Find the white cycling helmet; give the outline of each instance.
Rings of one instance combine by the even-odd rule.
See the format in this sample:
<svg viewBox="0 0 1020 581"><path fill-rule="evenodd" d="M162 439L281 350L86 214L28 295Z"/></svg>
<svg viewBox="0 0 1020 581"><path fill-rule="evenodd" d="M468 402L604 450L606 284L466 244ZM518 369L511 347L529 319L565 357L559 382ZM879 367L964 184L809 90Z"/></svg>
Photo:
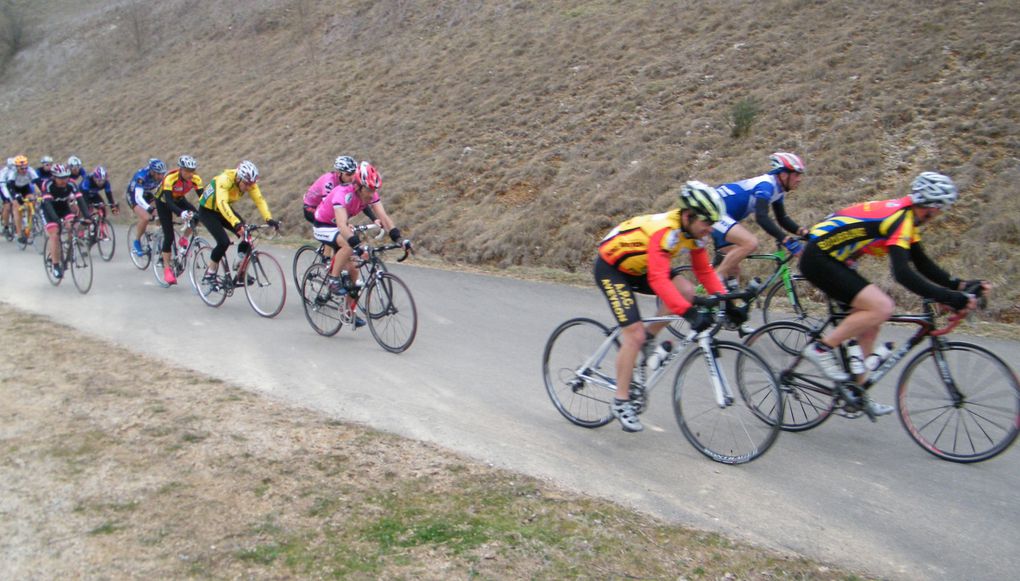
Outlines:
<svg viewBox="0 0 1020 581"><path fill-rule="evenodd" d="M82 163L81 159L76 156L70 156L67 161L67 166L71 169L78 168L82 168Z"/></svg>
<svg viewBox="0 0 1020 581"><path fill-rule="evenodd" d="M257 181L259 177L259 171L253 162L246 160L242 160L236 168L236 179L253 183Z"/></svg>
<svg viewBox="0 0 1020 581"><path fill-rule="evenodd" d="M196 170L198 167L198 163L196 159L191 156L187 155L181 155L178 160L178 166L183 169Z"/></svg>
<svg viewBox="0 0 1020 581"><path fill-rule="evenodd" d="M950 206L958 200L958 191L954 183L948 176L934 172L922 172L912 182L910 196L914 204L920 206L943 208Z"/></svg>
<svg viewBox="0 0 1020 581"><path fill-rule="evenodd" d="M340 172L351 174L355 173L358 168L357 162L350 156L343 155L336 158L334 162L334 169Z"/></svg>
<svg viewBox="0 0 1020 581"><path fill-rule="evenodd" d="M782 172L787 172L804 173L805 166L801 158L795 154L787 152L775 152L769 156L770 168L769 173L774 174Z"/></svg>

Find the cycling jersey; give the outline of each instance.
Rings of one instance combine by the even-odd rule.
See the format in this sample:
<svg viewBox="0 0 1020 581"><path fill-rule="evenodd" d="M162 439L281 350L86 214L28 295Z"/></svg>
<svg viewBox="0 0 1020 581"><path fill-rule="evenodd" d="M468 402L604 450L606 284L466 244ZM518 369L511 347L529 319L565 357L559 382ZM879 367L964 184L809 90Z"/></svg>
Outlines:
<svg viewBox="0 0 1020 581"><path fill-rule="evenodd" d="M88 216L88 212L82 203L82 197L74 181L68 180L65 186L61 187L57 185L55 181L44 182L41 192L43 215L48 226L58 227L61 219L66 216L72 215L71 204L78 204L82 216Z"/></svg>
<svg viewBox="0 0 1020 581"><path fill-rule="evenodd" d="M97 185L90 174L82 182L79 188L87 203L103 203L102 194L104 192L108 203L111 207L114 203L109 180L104 180L103 185Z"/></svg>
<svg viewBox="0 0 1020 581"><path fill-rule="evenodd" d="M148 167L144 167L136 172L132 177L127 187L126 194L128 202L131 207L138 206L142 207L146 211L151 211L151 206L149 203L162 185L162 177L153 177Z"/></svg>
<svg viewBox="0 0 1020 581"><path fill-rule="evenodd" d="M32 193L34 184L38 177L34 169L28 167L25 172L20 172L15 168L9 169L2 179L0 186L3 189L4 199L12 200Z"/></svg>
<svg viewBox="0 0 1020 581"><path fill-rule="evenodd" d="M79 168L77 173L74 172L74 170L70 170L72 175L69 177L69 181L71 181L80 187L80 185L85 177L88 175L84 167Z"/></svg>
<svg viewBox="0 0 1020 581"><path fill-rule="evenodd" d="M327 172L318 178L309 188L305 194L303 200L303 205L314 209L318 207L323 199L336 187L346 185L341 183L336 172Z"/></svg>
<svg viewBox="0 0 1020 581"><path fill-rule="evenodd" d="M764 199L770 204L783 200L785 192L775 175L765 174L760 176L721 185L717 188L717 192L723 199L726 209L726 213L729 217L738 222L742 220L752 213L757 199Z"/></svg>
<svg viewBox="0 0 1020 581"><path fill-rule="evenodd" d="M336 186L327 197L318 206L315 213L315 218L318 223L336 224L335 207L345 208L348 218L352 218L364 210L370 205L380 202L379 193L375 192L371 200L366 205L357 194L354 184Z"/></svg>
<svg viewBox="0 0 1020 581"><path fill-rule="evenodd" d="M693 239L681 227L681 211L677 209L666 213L639 216L625 221L608 233L600 243L598 249L599 257L618 270L629 275L646 275L652 289L674 313L683 314L691 305L673 284L671 278L671 259L683 250L690 252L692 267L698 279L710 293L723 293L725 288L711 266L706 249L707 239Z"/></svg>
<svg viewBox="0 0 1020 581"><path fill-rule="evenodd" d="M231 205L240 199L243 194L237 183L236 176L236 169L228 169L213 178L205 188L199 202L200 206L216 212L226 219L232 229L241 221L232 210ZM252 184L248 191L249 195L265 221L272 220L272 216L257 184Z"/></svg>
<svg viewBox="0 0 1020 581"><path fill-rule="evenodd" d="M38 177L36 181L37 187L41 187L42 182L46 180L51 179L51 170L41 166L35 169Z"/></svg>
<svg viewBox="0 0 1020 581"><path fill-rule="evenodd" d="M910 195L897 199L865 202L837 211L811 228L809 238L821 251L842 262L855 259L864 254L886 256L889 247L897 246L908 250L921 239L915 224Z"/></svg>
<svg viewBox="0 0 1020 581"><path fill-rule="evenodd" d="M193 174L190 179L186 180L181 176L179 169L174 169L167 173L162 183L161 187L157 192L155 198L161 202L165 203L174 213L179 215L182 212L178 206L180 201L184 200L189 192L195 192L196 196L201 197L203 188L203 179L197 174Z"/></svg>

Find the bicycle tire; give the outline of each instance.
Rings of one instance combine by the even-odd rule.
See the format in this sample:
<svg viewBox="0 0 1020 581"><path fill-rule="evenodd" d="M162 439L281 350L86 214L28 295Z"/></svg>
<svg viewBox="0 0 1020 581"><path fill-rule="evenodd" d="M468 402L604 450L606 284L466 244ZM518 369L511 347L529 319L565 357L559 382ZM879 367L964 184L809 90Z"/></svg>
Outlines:
<svg viewBox="0 0 1020 581"><path fill-rule="evenodd" d="M72 278L76 288L82 294L87 294L91 288L93 283L94 271L88 244L84 241L80 239L75 239L71 245L71 255L65 261L70 267Z"/></svg>
<svg viewBox="0 0 1020 581"><path fill-rule="evenodd" d="M155 259L151 261L151 269L158 285L164 288L168 288L172 285L166 282L164 272L164 263L161 250L163 242L163 236L162 232L157 232L152 235L151 243L153 248L157 253ZM173 255L173 248L170 254Z"/></svg>
<svg viewBox="0 0 1020 581"><path fill-rule="evenodd" d="M188 277L194 292L199 295L200 280L204 275L207 264L199 265L196 259L199 250L204 247L212 247L204 238L195 238L188 249L186 259L188 271Z"/></svg>
<svg viewBox="0 0 1020 581"><path fill-rule="evenodd" d="M367 312L379 314L368 318L368 326L377 343L390 353L401 353L410 347L416 336L418 319L415 302L407 285L396 275L386 272L380 272L370 281L363 294Z"/></svg>
<svg viewBox="0 0 1020 581"><path fill-rule="evenodd" d="M18 224L17 230L15 233L15 238L18 250L24 251L30 243L29 239L30 233L26 235L26 231L30 231L30 223L27 214L29 211L27 203L21 209L21 219Z"/></svg>
<svg viewBox="0 0 1020 581"><path fill-rule="evenodd" d="M346 296L336 296L331 293L328 287L328 279L329 271L328 266L322 263L312 263L302 277L301 291L303 308L307 322L318 334L328 337L334 336L338 332L342 325L339 308L339 300L344 300Z"/></svg>
<svg viewBox="0 0 1020 581"><path fill-rule="evenodd" d="M815 327L823 323L827 317L826 306L826 300L823 294L801 275L790 274L792 293L788 293L782 278L774 284L767 291L762 308L762 317L766 324L775 321L792 320L803 324L809 327Z"/></svg>
<svg viewBox="0 0 1020 581"><path fill-rule="evenodd" d="M44 219L40 209L37 209L33 216L31 234L32 244L36 251L42 254L47 237L45 229Z"/></svg>
<svg viewBox="0 0 1020 581"><path fill-rule="evenodd" d="M129 226L127 241L129 255L133 264L140 270L144 270L149 267L152 258L151 245L151 235L146 231L141 239L138 238L136 228L138 226L133 224ZM141 247L143 252L141 256L134 251L134 244L135 240L140 240Z"/></svg>
<svg viewBox="0 0 1020 581"><path fill-rule="evenodd" d="M722 378L728 378L734 397L727 405L721 406L717 403L708 363L700 349L692 349L684 358L674 380L673 399L674 416L684 436L699 452L714 461L726 464L743 464L754 460L764 454L778 438L783 411L783 399L778 383L769 366L756 352L736 342L713 340L712 350Z"/></svg>
<svg viewBox="0 0 1020 581"><path fill-rule="evenodd" d="M189 274L193 285L200 299L206 304L211 307L218 307L223 304L226 298L226 292L222 287L222 277L217 273L217 282L210 284L201 282L211 260L212 246L206 245L196 249L192 265Z"/></svg>
<svg viewBox="0 0 1020 581"><path fill-rule="evenodd" d="M95 225L96 241L99 255L101 259L107 262L111 261L114 257L116 245L116 238L115 229L106 216L99 218Z"/></svg>
<svg viewBox="0 0 1020 581"><path fill-rule="evenodd" d="M316 259L320 256L317 251L319 247L311 244L306 244L298 248L294 255L292 263L293 277L294 283L298 293L302 293L303 276L311 265L319 261Z"/></svg>
<svg viewBox="0 0 1020 581"><path fill-rule="evenodd" d="M938 348L930 346L919 353L910 361L899 378L897 389L897 407L901 423L914 441L926 451L943 460L961 463L973 463L991 459L1008 449L1016 439L1020 428L1020 384L1015 373L1003 360L986 348L968 342L944 342ZM943 372L948 372L957 384L963 400L954 401L943 379ZM946 369L940 368L935 354L936 350L945 357Z"/></svg>
<svg viewBox="0 0 1020 581"><path fill-rule="evenodd" d="M542 363L543 377L547 393L556 409L573 424L587 428L599 428L613 421L611 409L615 388L600 385L578 375L578 369L595 354L611 332L609 328L594 320L586 318L574 318L562 323L552 332L544 348ZM620 346L619 339L614 339L612 347L593 368L585 371L598 376L612 386L616 384L615 369L617 354Z"/></svg>
<svg viewBox="0 0 1020 581"><path fill-rule="evenodd" d="M764 325L744 339L744 344L757 352L772 369L778 380L784 396L784 414L781 427L785 431L797 432L813 429L832 416L836 401L830 382L815 366L806 363L793 370L787 370L811 339L811 328L794 321L777 321Z"/></svg>
<svg viewBox="0 0 1020 581"><path fill-rule="evenodd" d="M50 240L47 235L42 245L43 249L43 263L47 278L53 286L59 286L63 279L62 277L58 278L53 275L52 268L52 262L49 250Z"/></svg>
<svg viewBox="0 0 1020 581"><path fill-rule="evenodd" d="M260 250L255 250L249 259L243 275L245 294L247 301L256 313L265 318L272 318L278 315L283 309L286 301L287 287L287 281L283 270L277 259L270 254Z"/></svg>

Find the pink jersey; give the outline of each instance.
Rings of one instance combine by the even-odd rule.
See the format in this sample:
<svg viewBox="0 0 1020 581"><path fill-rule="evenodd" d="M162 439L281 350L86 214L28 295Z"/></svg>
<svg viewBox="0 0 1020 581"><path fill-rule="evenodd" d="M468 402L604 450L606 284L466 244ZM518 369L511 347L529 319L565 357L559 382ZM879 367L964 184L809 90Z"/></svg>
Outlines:
<svg viewBox="0 0 1020 581"><path fill-rule="evenodd" d="M318 178L309 188L303 198L303 205L308 207L317 208L321 202L335 187L342 186L335 172L327 172Z"/></svg>
<svg viewBox="0 0 1020 581"><path fill-rule="evenodd" d="M335 207L340 206L344 207L349 218L352 218L364 210L367 205L376 203L381 199L376 191L371 201L366 205L355 193L355 186L351 184L336 186L323 200L318 206L315 212L315 220L324 223L335 224Z"/></svg>

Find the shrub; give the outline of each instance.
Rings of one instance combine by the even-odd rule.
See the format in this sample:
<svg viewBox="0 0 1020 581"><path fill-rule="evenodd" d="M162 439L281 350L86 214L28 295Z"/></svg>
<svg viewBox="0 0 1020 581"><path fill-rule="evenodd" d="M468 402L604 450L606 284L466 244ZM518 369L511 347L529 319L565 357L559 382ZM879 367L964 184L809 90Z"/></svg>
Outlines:
<svg viewBox="0 0 1020 581"><path fill-rule="evenodd" d="M757 101L752 98L746 98L739 101L734 104L730 113L730 117L731 137L738 138L744 137L750 133L751 128L760 112L760 107Z"/></svg>

